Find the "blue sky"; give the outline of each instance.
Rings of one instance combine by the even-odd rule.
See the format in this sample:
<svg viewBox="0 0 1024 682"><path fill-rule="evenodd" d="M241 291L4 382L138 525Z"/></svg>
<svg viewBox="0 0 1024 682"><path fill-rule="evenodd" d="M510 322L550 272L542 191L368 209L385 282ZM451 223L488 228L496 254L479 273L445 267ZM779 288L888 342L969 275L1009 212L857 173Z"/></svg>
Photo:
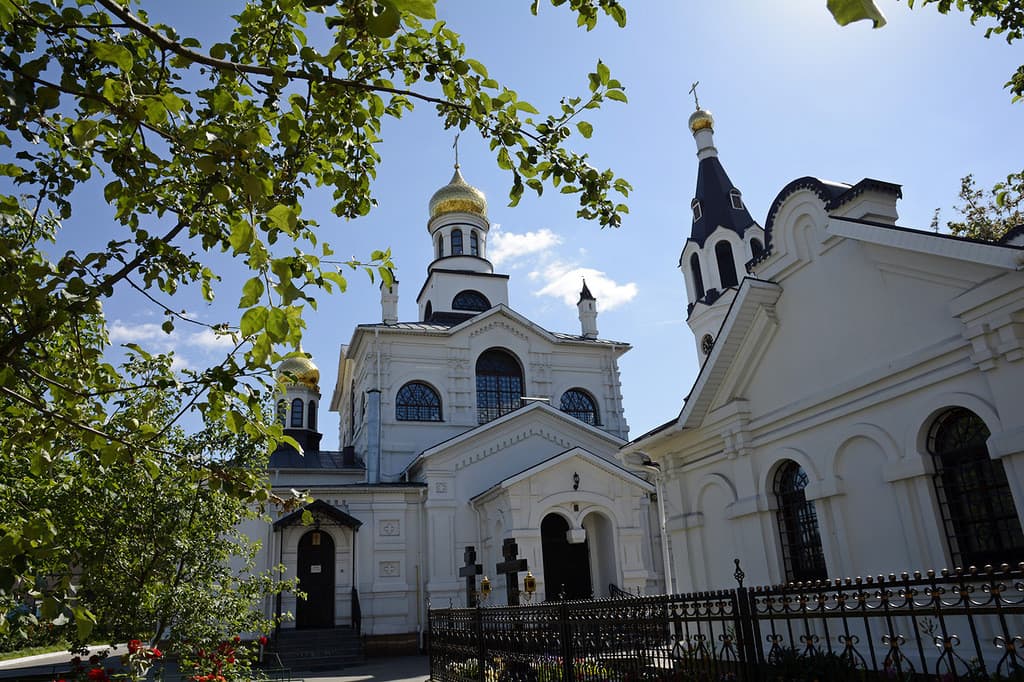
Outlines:
<svg viewBox="0 0 1024 682"><path fill-rule="evenodd" d="M710 3L649 0L626 2L630 23L622 30L605 17L594 32L580 31L567 10L542 5L539 18L530 16L528 0L440 0L437 13L466 40L469 55L487 64L491 74L545 112L563 96L586 92L586 75L601 58L626 88L629 104L611 103L588 118L595 126L594 138L574 143L598 168L611 167L634 185L628 218L616 231L576 219L574 199L552 191L539 198L527 195L516 209L506 207L510 177L497 168L484 142L472 132L463 133L460 146L463 175L488 195L496 271L510 273L511 307L552 331L579 332L575 303L581 273L598 298L600 335L634 345L620 363L626 414L633 438L676 415L698 371L694 341L685 321L686 293L676 262L688 234L696 170L695 146L685 122L693 107L689 84L698 79L701 104L713 112L719 157L760 224L774 196L789 181L805 174L849 183L867 176L904 185L900 225L927 229L935 207L951 220L960 177L973 172L983 188L1021 168L1023 103L1012 105L1003 84L1024 58L1024 52L998 38L988 39L962 15L942 16L930 8L909 10L904 2L879 1L890 22L876 31L865 21L843 28L834 25L823 0L720 0ZM380 204L368 217L346 223L330 215L327 201L311 197L304 211L317 219L339 256L365 257L372 249L391 247L398 266L400 319L416 319L415 298L432 255L426 224L428 199L451 176L453 131L445 131L428 107L385 125L380 172L373 192ZM319 310L308 314L304 346L320 367L325 401L333 389L339 346L348 342L355 324L380 321L379 293L366 277L353 272L348 293L321 300ZM176 350L184 362L196 366L215 360L218 344L210 336L183 331L168 339L157 330L161 318L146 311L140 298L125 294L105 307L118 341L148 340ZM234 3L189 1L162 6L152 12L208 45L228 29L215 15ZM191 310L210 323L235 319L233 293L213 305ZM337 446L337 418L322 412L325 448ZM235 290L243 273L227 271L225 292Z"/></svg>

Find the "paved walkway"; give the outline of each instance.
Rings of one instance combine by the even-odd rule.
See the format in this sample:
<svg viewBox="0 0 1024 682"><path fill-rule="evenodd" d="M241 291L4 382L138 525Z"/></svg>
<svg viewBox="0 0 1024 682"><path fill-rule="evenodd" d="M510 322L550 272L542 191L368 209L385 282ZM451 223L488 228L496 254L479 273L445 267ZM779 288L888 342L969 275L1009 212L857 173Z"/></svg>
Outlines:
<svg viewBox="0 0 1024 682"><path fill-rule="evenodd" d="M300 678L308 682L423 682L429 679L429 670L428 657L421 655L371 659L365 664L345 669L336 673L324 672L294 673L295 677Z"/></svg>

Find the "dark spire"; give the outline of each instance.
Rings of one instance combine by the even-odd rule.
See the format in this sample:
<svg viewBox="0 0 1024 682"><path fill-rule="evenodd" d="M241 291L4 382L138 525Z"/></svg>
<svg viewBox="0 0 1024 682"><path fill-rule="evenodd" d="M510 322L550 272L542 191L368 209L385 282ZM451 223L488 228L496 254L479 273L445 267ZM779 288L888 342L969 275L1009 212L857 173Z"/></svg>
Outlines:
<svg viewBox="0 0 1024 682"><path fill-rule="evenodd" d="M748 212L738 189L732 182L718 158L717 150L713 143L713 117L709 111L698 108L690 117L689 124L697 145L698 173L694 202L691 206L693 217L690 239L696 241L701 248L710 234L720 226L733 231L742 236L745 231L754 221Z"/></svg>
<svg viewBox="0 0 1024 682"><path fill-rule="evenodd" d="M594 301L596 299L590 291L586 283L585 278L583 278L583 282L578 303L585 300L589 300Z"/></svg>

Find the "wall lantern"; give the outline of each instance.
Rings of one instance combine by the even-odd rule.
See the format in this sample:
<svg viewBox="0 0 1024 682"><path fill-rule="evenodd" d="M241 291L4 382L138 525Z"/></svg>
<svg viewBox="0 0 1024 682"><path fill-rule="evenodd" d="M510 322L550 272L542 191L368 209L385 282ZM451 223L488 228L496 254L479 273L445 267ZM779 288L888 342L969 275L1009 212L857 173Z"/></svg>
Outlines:
<svg viewBox="0 0 1024 682"><path fill-rule="evenodd" d="M574 472L573 477L573 490L575 491L579 489L580 481L580 477L578 472Z"/></svg>
<svg viewBox="0 0 1024 682"><path fill-rule="evenodd" d="M536 592L537 586L537 581L530 571L528 570L523 582L524 592L526 595L527 602L530 602Z"/></svg>
<svg viewBox="0 0 1024 682"><path fill-rule="evenodd" d="M491 593L491 582L487 576L484 576L481 581L480 586L480 594L483 600L487 600Z"/></svg>

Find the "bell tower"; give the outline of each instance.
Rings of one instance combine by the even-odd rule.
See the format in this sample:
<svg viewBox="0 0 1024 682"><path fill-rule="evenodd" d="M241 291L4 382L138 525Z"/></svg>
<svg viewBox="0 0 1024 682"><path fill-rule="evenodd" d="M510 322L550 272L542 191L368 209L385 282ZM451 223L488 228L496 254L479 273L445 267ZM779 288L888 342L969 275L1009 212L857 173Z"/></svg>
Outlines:
<svg viewBox="0 0 1024 682"><path fill-rule="evenodd" d="M697 147L698 169L696 189L691 205L692 216L691 231L680 256L679 267L685 279L687 294L687 322L694 334L701 363L710 354L725 316L746 273L746 264L762 254L764 247L764 231L751 217L743 201L742 193L732 182L719 160L713 137L714 120L711 113L698 105L694 84L693 92L696 108L688 122Z"/></svg>

